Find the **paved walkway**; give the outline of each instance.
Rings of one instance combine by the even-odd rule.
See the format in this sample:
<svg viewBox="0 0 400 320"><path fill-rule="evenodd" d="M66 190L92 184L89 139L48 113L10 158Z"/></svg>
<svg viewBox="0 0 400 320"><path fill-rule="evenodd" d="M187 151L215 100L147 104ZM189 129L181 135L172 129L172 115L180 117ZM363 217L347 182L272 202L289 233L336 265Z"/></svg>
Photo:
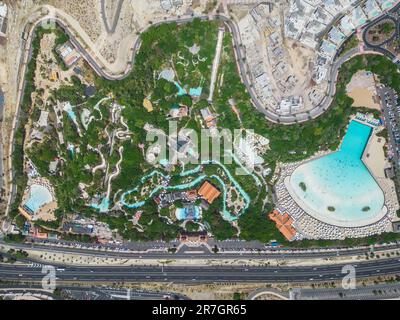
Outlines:
<svg viewBox="0 0 400 320"><path fill-rule="evenodd" d="M213 63L213 64L210 87L208 101L212 103L215 85L217 79L218 71L218 67L219 67L222 48L223 39L224 35L224 28L219 28L217 43L216 47L216 51Z"/></svg>

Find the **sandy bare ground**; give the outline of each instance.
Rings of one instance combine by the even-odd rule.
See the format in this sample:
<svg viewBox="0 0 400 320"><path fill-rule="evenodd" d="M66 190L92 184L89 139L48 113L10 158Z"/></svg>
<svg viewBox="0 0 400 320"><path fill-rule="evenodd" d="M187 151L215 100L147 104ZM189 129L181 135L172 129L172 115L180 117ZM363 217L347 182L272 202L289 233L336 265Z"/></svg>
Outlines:
<svg viewBox="0 0 400 320"><path fill-rule="evenodd" d="M54 213L55 211L58 207L56 202L54 201L52 202L47 204L38 210L37 214L37 218L44 221L52 221L56 220L55 214Z"/></svg>
<svg viewBox="0 0 400 320"><path fill-rule="evenodd" d="M392 179L386 178L384 169L391 166L385 156L384 147L386 143L385 139L374 134L370 138L364 153L362 159L365 164L370 171L385 194L385 203L393 204L395 208L399 208L399 204L396 193L394 181Z"/></svg>
<svg viewBox="0 0 400 320"><path fill-rule="evenodd" d="M380 110L380 105L378 100L377 95L375 84L375 79L374 75L368 72L362 70L354 74L350 82L347 86L346 89L348 96L352 98L354 101L352 105L354 107L366 107L372 109Z"/></svg>
<svg viewBox="0 0 400 320"><path fill-rule="evenodd" d="M377 135L372 135L369 141L368 145L364 154L363 160L375 177L385 178L384 169L387 163L384 152L383 148L386 142L384 138L376 136Z"/></svg>
<svg viewBox="0 0 400 320"><path fill-rule="evenodd" d="M380 106L378 102L377 101L375 94L370 91L369 89L365 88L356 88L351 91L353 92L348 93L348 96L354 100L353 104L351 105L354 107L366 107L372 109L380 110Z"/></svg>
<svg viewBox="0 0 400 320"><path fill-rule="evenodd" d="M49 0L44 2L62 10L63 11L70 14L80 25L82 28L89 36L92 41L96 41L100 35L102 30L102 25L100 17L100 1L96 0L67 0L69 1L61 0Z"/></svg>
<svg viewBox="0 0 400 320"><path fill-rule="evenodd" d="M150 283L140 283L132 285L132 288L138 288L147 290L164 291L180 293L188 297L193 300L232 300L235 292L240 294L242 299L246 299L250 293L258 289L264 288L268 289L270 287L276 290L281 286L270 285L265 283L251 284L229 283L198 284L194 285L185 284L163 283ZM283 290L287 290L286 286Z"/></svg>

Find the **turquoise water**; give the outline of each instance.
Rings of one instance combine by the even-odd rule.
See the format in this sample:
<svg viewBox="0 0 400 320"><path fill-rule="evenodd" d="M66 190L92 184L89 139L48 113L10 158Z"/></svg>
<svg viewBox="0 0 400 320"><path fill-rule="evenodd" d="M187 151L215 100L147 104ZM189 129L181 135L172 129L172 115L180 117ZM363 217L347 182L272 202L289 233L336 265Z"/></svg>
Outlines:
<svg viewBox="0 0 400 320"><path fill-rule="evenodd" d="M395 2L396 1L390 0L389 0L385 2L381 5L383 11L384 10L385 10L391 7L392 7Z"/></svg>
<svg viewBox="0 0 400 320"><path fill-rule="evenodd" d="M361 159L366 145L371 134L372 128L356 121L351 121L346 134L338 151L328 155L301 165L294 171L290 179L290 184L295 193L304 203L318 214L318 217L326 218L326 222L338 221L343 222L355 222L373 218L380 212L384 204L384 196L382 191ZM304 183L306 188L305 192L300 186L300 183ZM328 207L332 207L329 211Z"/></svg>
<svg viewBox="0 0 400 320"><path fill-rule="evenodd" d="M188 217L188 213L186 208L178 208L176 212L176 216L178 220L186 220ZM194 215L193 219L195 220L199 220L200 218L200 211L199 207L195 206L194 209Z"/></svg>
<svg viewBox="0 0 400 320"><path fill-rule="evenodd" d="M187 91L183 88L181 86L178 82L175 81L174 83L175 85L178 89L178 96L186 95L187 93Z"/></svg>
<svg viewBox="0 0 400 320"><path fill-rule="evenodd" d="M74 145L70 145L66 148L70 151L71 155L71 157L73 157L75 153L75 149Z"/></svg>
<svg viewBox="0 0 400 320"><path fill-rule="evenodd" d="M196 88L190 88L189 94L192 96L196 96L199 97L201 95L202 91L202 87L198 87Z"/></svg>
<svg viewBox="0 0 400 320"><path fill-rule="evenodd" d="M69 103L67 103L64 107L64 111L67 112L68 115L70 119L74 122L76 122L77 118L77 117L74 111L73 110L73 106Z"/></svg>
<svg viewBox="0 0 400 320"><path fill-rule="evenodd" d="M189 90L189 94L190 96L194 96L198 97L201 95L202 91L202 87L198 87L194 88L190 88ZM177 94L178 96L187 95L188 93L179 83L175 81L174 83L177 88L178 88L178 92Z"/></svg>
<svg viewBox="0 0 400 320"><path fill-rule="evenodd" d="M201 166L198 166L190 170L186 170L186 172L183 168L181 172L179 175L181 177L183 177L199 173L201 170Z"/></svg>
<svg viewBox="0 0 400 320"><path fill-rule="evenodd" d="M160 159L159 162L162 166L166 167L170 164L169 163L168 159Z"/></svg>
<svg viewBox="0 0 400 320"><path fill-rule="evenodd" d="M167 191L186 190L194 187L205 179L206 177L207 176L203 175L188 183L172 186L158 186L152 190L148 197L147 195L146 200L151 198L159 192L163 190ZM133 203L129 203L125 200L127 195L140 191L138 187L135 188L126 192L122 194L121 199L121 204L129 208L133 208L135 209L140 207L144 205L146 201L141 201ZM158 173L160 173L156 171L152 172Z"/></svg>
<svg viewBox="0 0 400 320"><path fill-rule="evenodd" d="M91 207L98 210L102 213L108 212L109 208L109 199L105 197L106 198L103 198L100 204L91 204Z"/></svg>
<svg viewBox="0 0 400 320"><path fill-rule="evenodd" d="M50 192L46 187L40 185L36 185L36 184L31 186L30 191L30 195L28 200L25 204L25 205L28 209L34 213L40 209L40 207L41 207L53 201L53 200L52 196Z"/></svg>
<svg viewBox="0 0 400 320"><path fill-rule="evenodd" d="M250 202L250 198L233 176L225 165L224 165L218 161L212 160L202 161L201 165L189 170L182 169L179 175L181 177L186 177L191 175L200 173L201 171L202 165L211 164L217 165L221 167L231 182L239 192L243 198L245 203L244 207L241 212L235 215L228 211L226 206L227 194L227 189L225 183L219 176L213 175L210 177L216 179L219 183L222 190L223 203L222 214L224 218L230 221L234 221L235 220L248 209ZM128 208L135 209L142 207L148 199L150 199L162 190L166 191L187 190L196 187L207 178L207 175L201 174L190 182L171 186L166 186L160 185L154 188L149 194L144 201L139 201L132 203L128 202L126 198L128 195L138 193L140 189L139 186L125 192L121 195L120 202L123 205ZM144 184L151 178L154 176L160 176L164 179L169 179L170 177L157 170L151 172L140 179L140 184ZM109 207L109 201L107 198L103 198L101 204L92 204L91 207L101 211L99 212L107 212Z"/></svg>
<svg viewBox="0 0 400 320"><path fill-rule="evenodd" d="M202 165L207 164L214 164L221 167L231 182L239 192L244 199L245 205L242 211L237 216L229 212L226 207L227 189L223 180L219 176L213 175L210 177L216 179L219 183L222 189L223 205L222 213L225 219L231 221L235 220L248 209L250 202L250 198L226 167L218 161L212 160L202 161ZM146 200L151 198L162 190L168 191L187 190L195 187L207 178L207 176L203 174L190 182L172 186L158 186L152 190L146 198ZM127 202L126 197L130 194L139 192L139 187L136 187L122 194L120 200L121 204L127 207L136 209L144 205L146 201L140 201L133 203ZM201 172L201 164L193 169L181 172L178 176L184 177ZM155 175L159 175L166 179L169 177L156 170L141 178L141 183L145 183L147 180Z"/></svg>
<svg viewBox="0 0 400 320"><path fill-rule="evenodd" d="M72 110L68 110L67 113L71 120L75 122L77 119L77 117L74 111Z"/></svg>

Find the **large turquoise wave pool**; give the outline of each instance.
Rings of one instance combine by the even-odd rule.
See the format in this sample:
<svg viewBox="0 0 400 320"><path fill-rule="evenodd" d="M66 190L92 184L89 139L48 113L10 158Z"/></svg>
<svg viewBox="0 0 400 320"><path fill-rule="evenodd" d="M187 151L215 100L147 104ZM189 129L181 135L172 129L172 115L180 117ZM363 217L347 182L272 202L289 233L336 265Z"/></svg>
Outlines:
<svg viewBox="0 0 400 320"><path fill-rule="evenodd" d="M338 151L306 163L296 168L290 178L291 193L295 194L295 199L303 209L320 220L332 224L353 226L357 224L367 224L376 218L382 211L384 204L384 195L381 189L361 159L373 128L353 120L350 123L346 134Z"/></svg>

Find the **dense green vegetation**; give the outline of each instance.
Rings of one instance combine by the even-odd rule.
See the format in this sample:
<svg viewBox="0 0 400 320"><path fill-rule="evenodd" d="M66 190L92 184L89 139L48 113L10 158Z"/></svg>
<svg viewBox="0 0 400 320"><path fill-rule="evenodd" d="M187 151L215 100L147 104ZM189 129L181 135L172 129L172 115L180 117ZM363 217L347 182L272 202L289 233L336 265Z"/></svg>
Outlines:
<svg viewBox="0 0 400 320"><path fill-rule="evenodd" d="M28 253L26 251L20 250L16 250L11 248L11 249L8 250L7 253L9 255L16 260L20 260L28 257Z"/></svg>
<svg viewBox="0 0 400 320"><path fill-rule="evenodd" d="M85 103L91 107L101 98L112 93L116 101L125 107L122 113L133 135L131 140L122 142L125 151L120 174L112 183L113 194L120 189L125 190L136 185L141 177L152 168L144 159L138 144L145 143L146 131L142 128L149 123L168 132L168 123L166 115L172 105L179 103L192 107L192 114L198 114L200 109L209 106L206 100L218 27L218 22L205 22L195 19L193 23L184 25L166 24L152 28L142 35L143 44L136 57L133 71L122 81L109 81L95 76L95 83L98 90L96 96L86 101L83 94L84 86L74 77L71 86L64 86L53 93L53 100L69 101L74 105ZM288 126L269 123L262 114L257 114L250 101L250 97L240 79L233 52L231 34L225 33L224 48L218 76L223 76L217 87L212 108L218 115L218 128L248 128L270 139L270 149L264 156L266 164L273 169L278 161L287 162L306 158L319 150L336 149L345 132L349 116L357 110L350 107L353 100L346 95L346 85L357 70L368 70L378 75L382 82L400 91L400 80L396 66L383 57L377 56L356 57L343 65L338 79L337 90L332 106L319 118L305 123ZM145 231L141 231L132 224L131 220L136 210L126 209L126 214L118 216L103 215L88 207L79 197L78 182L90 183L90 174L82 168L84 163L93 165L99 162L99 156L85 151L71 159L66 151L61 155L69 159L63 170L63 178L47 176L56 188L56 193L60 209L57 213L58 221L65 215L78 212L85 216L96 216L98 220L108 223L111 229L118 230L124 239L135 240L171 239L176 238L181 229L177 224L167 224L163 214L159 214L155 203L150 198L141 209L143 213L139 223ZM252 199L247 212L240 217L237 230L224 220L219 212L222 206L221 196L208 210L203 210L203 221L217 239L233 238L240 230L240 237L247 240L257 239L263 242L274 240L287 244L273 223L266 215L274 208L267 188L257 188L250 176L234 176ZM93 122L83 137L79 137L68 118L64 116L63 122L65 140L84 146L106 143L102 133L107 124L104 119ZM161 69L171 67L171 60L181 84L196 88L201 82L204 89L198 102L186 95L176 96L177 88L169 82L156 79ZM21 126L32 111L30 94L34 91L33 78L36 66L35 61L39 48L39 39L46 30L39 29L33 45L33 57L28 67L26 88L20 122ZM54 131L52 136L39 147L35 147L28 153L40 172L46 175L49 161L54 158L56 151L51 141L56 138ZM27 179L22 173L23 141L24 133L23 126L17 131L14 157L16 172L15 176L20 196ZM195 67L190 63L186 68L181 64L177 63L182 56L188 55L188 48L195 43L201 47L200 54L206 61ZM179 124L198 131L200 127L198 121L188 119ZM228 101L231 97L235 99L240 113L240 120L230 107ZM218 166L208 165L204 172L208 175L220 175ZM148 112L142 105L145 96L153 102L154 112ZM102 183L102 175L96 175L93 180L96 187L87 190L93 194ZM289 244L295 246L322 245L333 242L309 242ZM115 164L119 159L115 153L107 158L110 164ZM387 234L375 239L392 239L395 235ZM171 180L178 183L181 179L173 174ZM232 173L237 166L232 164L227 166ZM67 40L59 35L57 44ZM107 108L101 105L102 112L107 116ZM13 204L16 210L20 198ZM269 199L268 203L264 206L264 199ZM347 240L337 243L347 244Z"/></svg>
<svg viewBox="0 0 400 320"><path fill-rule="evenodd" d="M189 232L195 232L199 230L199 225L197 223L190 221L188 221L185 226L185 230Z"/></svg>
<svg viewBox="0 0 400 320"><path fill-rule="evenodd" d="M25 238L25 237L20 234L9 234L2 240L7 243L20 243L24 242Z"/></svg>
<svg viewBox="0 0 400 320"><path fill-rule="evenodd" d="M51 30L40 27L37 27L34 38L32 42L32 51L31 58L26 68L25 79L25 86L24 91L20 105L20 109L18 115L17 127L15 131L14 140L14 148L12 156L13 166L13 182L16 186L17 192L9 214L14 218L18 213L18 207L21 201L24 189L26 188L27 179L23 171L23 162L24 152L23 148L25 136L26 135L25 126L30 116L33 112L31 95L36 89L34 85L34 79L37 62L36 61L40 48L40 40L44 34L53 32L57 35L56 45L63 43L70 38L59 28ZM15 220L21 228L23 220L20 219Z"/></svg>
<svg viewBox="0 0 400 320"><path fill-rule="evenodd" d="M383 34L387 36L392 34L396 28L395 24L391 21L390 22L386 22L381 25L380 28L381 29Z"/></svg>
<svg viewBox="0 0 400 320"><path fill-rule="evenodd" d="M398 68L386 58L382 56L358 56L345 63L341 68L337 84L337 91L331 106L323 115L316 119L305 123L286 126L268 123L262 116L255 116L253 106L249 103L250 98L240 80L233 60L223 65L225 70L224 85L227 89L223 91L221 96L225 96L222 106L232 95L238 103L242 115L243 125L247 128L252 128L256 132L269 138L271 142L271 149L265 156L265 160L270 163L281 161L285 162L303 159L320 150L336 150L345 132L350 115L361 109L351 108L353 100L346 95L346 86L356 72L360 70L366 70L375 73L381 82L399 91L400 87L400 80ZM299 243L288 243L277 231L273 222L265 218L268 211L260 212L260 206L250 210L238 221L241 228L241 237L245 239L257 239L265 242L275 238L286 245L298 247ZM373 238L379 241L390 241L400 238L398 234L387 233ZM350 239L345 241L325 242L329 244L338 244L345 245L351 241ZM370 239L356 239L353 243L369 243ZM324 245L323 240L317 245ZM233 118L228 121L234 122ZM310 246L312 242L307 242Z"/></svg>
<svg viewBox="0 0 400 320"><path fill-rule="evenodd" d="M352 49L358 46L359 45L359 41L357 36L355 33L347 39L342 45L340 49L340 53L337 55L340 57L342 56Z"/></svg>
<svg viewBox="0 0 400 320"><path fill-rule="evenodd" d="M237 231L226 221L222 217L219 210L222 206L222 200L217 198L207 211L203 211L203 220L206 225L210 227L210 231L214 234L215 238L219 240L231 239L234 238Z"/></svg>

